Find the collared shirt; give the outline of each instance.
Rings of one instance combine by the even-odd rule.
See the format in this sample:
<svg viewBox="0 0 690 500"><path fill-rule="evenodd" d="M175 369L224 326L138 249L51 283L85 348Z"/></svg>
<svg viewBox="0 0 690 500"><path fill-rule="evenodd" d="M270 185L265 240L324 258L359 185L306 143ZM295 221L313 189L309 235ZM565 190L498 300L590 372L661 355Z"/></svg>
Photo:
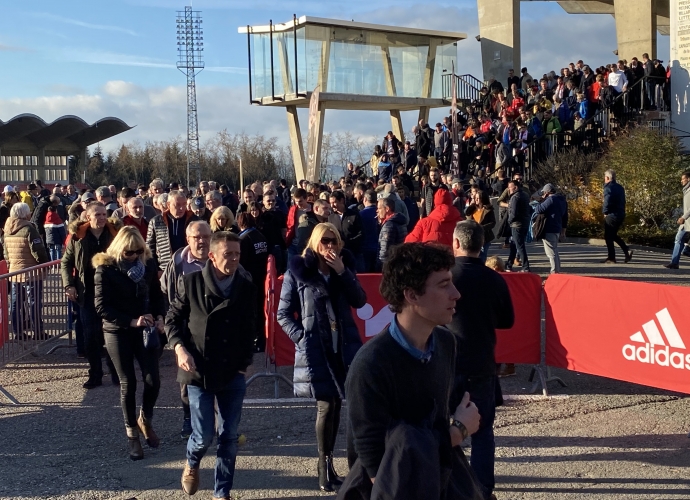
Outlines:
<svg viewBox="0 0 690 500"><path fill-rule="evenodd" d="M408 343L398 326L397 321L397 314L391 322L389 329L392 338L408 353L414 358L428 364L434 351L434 340L433 333L429 338L428 344L425 351L421 351Z"/></svg>
<svg viewBox="0 0 690 500"><path fill-rule="evenodd" d="M195 258L192 254L188 246L183 249L181 257L182 257L182 275L185 275L194 272L202 270L206 264L206 262Z"/></svg>

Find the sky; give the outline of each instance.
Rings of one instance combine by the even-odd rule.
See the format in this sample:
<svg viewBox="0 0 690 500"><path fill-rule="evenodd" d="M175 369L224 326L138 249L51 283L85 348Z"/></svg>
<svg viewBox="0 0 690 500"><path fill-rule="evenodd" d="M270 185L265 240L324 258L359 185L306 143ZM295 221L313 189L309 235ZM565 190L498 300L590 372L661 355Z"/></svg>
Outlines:
<svg viewBox="0 0 690 500"><path fill-rule="evenodd" d="M78 115L90 123L107 116L116 116L135 128L100 144L105 152L114 151L124 142L165 140L186 136L186 78L176 67L176 12L188 4L180 0L0 0L0 66L3 70L0 86L0 120L6 121L20 113L34 113L48 122L67 114ZM237 34L237 26L287 22L295 14L468 33L468 39L458 43L458 74L469 73L482 78L480 44L473 38L479 33L476 0L421 2L414 0L346 0L280 0L194 0L193 9L202 11L206 68L196 77L200 136L202 143L224 128L231 133L263 134L288 144L287 123L284 109L249 105L246 35ZM523 2L521 9L522 62L534 77L578 59L597 66L615 61L612 51L616 48L615 20L609 15L568 15L554 2ZM387 112L327 111L324 132L350 132L360 136L384 135L391 126ZM658 37L658 58L669 60L669 37ZM402 113L405 131L413 127L417 114ZM300 110L300 121L306 133L307 110ZM441 119L442 109L431 112L431 122Z"/></svg>

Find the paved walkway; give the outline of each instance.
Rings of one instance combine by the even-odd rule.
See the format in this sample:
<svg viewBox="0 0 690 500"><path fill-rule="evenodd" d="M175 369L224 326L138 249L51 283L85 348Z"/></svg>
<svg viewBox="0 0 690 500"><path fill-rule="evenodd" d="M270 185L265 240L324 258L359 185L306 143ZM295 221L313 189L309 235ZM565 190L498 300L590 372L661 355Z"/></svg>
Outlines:
<svg viewBox="0 0 690 500"><path fill-rule="evenodd" d="M569 385L565 389L552 382L549 387L554 397L547 400L530 395L529 366L518 366L518 375L502 381L505 393L513 396L497 414L497 495L499 499L627 499L690 499L690 399L670 392L562 370L553 371ZM18 406L0 405L0 498L130 499L187 498L178 487L185 446L178 435L181 418L172 352L166 351L161 361L162 388L154 423L163 440L159 450L145 449L145 461L128 461L117 388L106 381L104 386L91 391L82 390L86 363L75 358L73 350L60 350L51 355L30 356L0 371L0 383L23 403ZM236 476L236 498L318 498L330 496L316 492L316 446L314 434L315 409L308 401L288 404L262 403L244 405L241 430L248 438L239 455ZM688 270L670 271L662 267L669 255L636 251L632 264L604 265L596 263L605 257L605 248L568 244L562 247L563 272L608 278L631 279L685 286ZM213 457L207 457L202 465L202 489L195 498L211 498ZM273 385L262 379L248 388L248 399L272 398ZM545 274L549 266L540 246L529 246L533 270ZM343 474L346 470L342 424L335 467ZM288 399L292 395L283 386L281 396ZM261 368L261 359L258 355L253 370Z"/></svg>

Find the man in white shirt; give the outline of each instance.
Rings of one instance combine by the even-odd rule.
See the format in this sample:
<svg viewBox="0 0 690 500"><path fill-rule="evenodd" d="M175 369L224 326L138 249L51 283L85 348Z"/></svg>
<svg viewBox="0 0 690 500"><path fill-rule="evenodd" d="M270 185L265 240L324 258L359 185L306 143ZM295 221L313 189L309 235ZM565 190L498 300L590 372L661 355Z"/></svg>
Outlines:
<svg viewBox="0 0 690 500"><path fill-rule="evenodd" d="M627 89L628 81L623 70L624 70L624 65L623 61L618 61L617 69L609 74L608 78L608 82L609 86L613 87L619 93L625 92Z"/></svg>

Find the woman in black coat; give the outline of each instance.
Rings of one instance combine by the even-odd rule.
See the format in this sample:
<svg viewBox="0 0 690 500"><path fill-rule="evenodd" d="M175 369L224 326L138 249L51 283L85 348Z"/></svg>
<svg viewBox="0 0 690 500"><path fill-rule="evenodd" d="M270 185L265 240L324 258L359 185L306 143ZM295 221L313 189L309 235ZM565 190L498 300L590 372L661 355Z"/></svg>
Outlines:
<svg viewBox="0 0 690 500"><path fill-rule="evenodd" d="M160 383L158 360L162 343L159 335L163 332L164 300L157 274L157 267L138 229L133 226L126 226L119 231L106 252L97 254L93 258L95 273L95 309L102 319L106 348L112 360L120 380L121 403L128 438L130 459L135 460L143 459L143 451L139 438L140 431L151 448L159 446L159 440L152 426L153 409L159 393ZM136 418L136 377L134 365L135 358L139 364L144 382L143 401L140 416ZM143 341L146 336L148 345Z"/></svg>
<svg viewBox="0 0 690 500"><path fill-rule="evenodd" d="M362 343L350 308L362 308L366 303L366 295L355 274L355 258L349 251L344 250L339 231L330 223L320 223L314 227L312 234L302 255L293 258L285 275L277 315L278 321L285 332L296 344L295 365L293 378L295 395L299 397L314 397L317 401L316 433L319 455L318 469L319 486L322 491L333 491L333 485L342 484L333 467L333 451L339 426L341 404L345 394L344 387L347 371Z"/></svg>
<svg viewBox="0 0 690 500"><path fill-rule="evenodd" d="M255 352L265 352L265 338L264 334L265 320L264 308L265 292L265 280L267 272L268 252L268 244L266 238L256 227L256 221L250 213L242 212L237 216L237 225L240 231L239 235L240 241L240 265L252 275L252 280L257 290L256 296L257 302L257 311Z"/></svg>

